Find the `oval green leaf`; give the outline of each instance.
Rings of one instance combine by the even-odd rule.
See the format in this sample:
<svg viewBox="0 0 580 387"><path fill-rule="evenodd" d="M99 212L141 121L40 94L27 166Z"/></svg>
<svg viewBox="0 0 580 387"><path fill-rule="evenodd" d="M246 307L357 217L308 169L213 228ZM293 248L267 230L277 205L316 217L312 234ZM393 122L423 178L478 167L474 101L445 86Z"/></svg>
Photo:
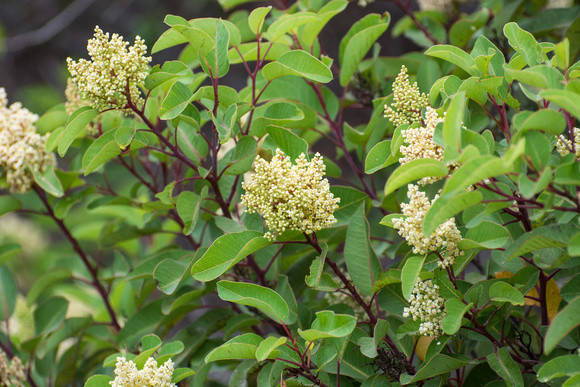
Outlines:
<svg viewBox="0 0 580 387"><path fill-rule="evenodd" d="M436 176L437 177L445 177L448 173L446 165L439 160L431 159L417 159L400 166L391 174L385 186L385 190L384 195L386 196L402 186L416 180L426 177Z"/></svg>
<svg viewBox="0 0 580 387"><path fill-rule="evenodd" d="M271 289L254 284L228 281L220 281L217 283L218 295L222 300L232 302L257 308L271 317L277 322L284 323L288 317L289 313L289 308L286 302L278 293Z"/></svg>

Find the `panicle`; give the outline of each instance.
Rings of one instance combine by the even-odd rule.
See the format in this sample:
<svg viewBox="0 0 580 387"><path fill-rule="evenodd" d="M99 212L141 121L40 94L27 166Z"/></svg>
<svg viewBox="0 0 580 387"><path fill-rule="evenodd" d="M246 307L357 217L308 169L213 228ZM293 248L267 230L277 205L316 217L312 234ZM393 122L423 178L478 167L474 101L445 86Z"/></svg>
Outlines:
<svg viewBox="0 0 580 387"><path fill-rule="evenodd" d="M403 65L399 74L396 78L393 87L393 97L394 101L392 106L385 105L385 112L384 116L388 118L396 127L403 124L409 124L421 122L421 110L429 105L428 96L420 93L417 83L411 85L408 79L407 68Z"/></svg>
<svg viewBox="0 0 580 387"><path fill-rule="evenodd" d="M245 193L241 198L242 202L247 206L246 213L259 212L264 219L269 230L265 235L268 239L274 239L280 234L287 230L294 230L309 234L336 223L333 213L337 209L340 198L335 198L331 192L328 180L324 177L325 167L322 156L317 153L309 162L303 153L295 160L296 164L292 164L289 157L285 154L278 148L270 163L257 155L255 165L255 172L251 181L241 183Z"/></svg>

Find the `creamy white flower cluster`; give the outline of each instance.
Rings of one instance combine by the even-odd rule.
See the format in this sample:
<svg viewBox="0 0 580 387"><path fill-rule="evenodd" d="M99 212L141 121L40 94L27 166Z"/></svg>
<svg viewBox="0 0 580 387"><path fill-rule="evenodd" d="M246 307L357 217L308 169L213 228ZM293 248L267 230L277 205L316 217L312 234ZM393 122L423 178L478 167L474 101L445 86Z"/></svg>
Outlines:
<svg viewBox="0 0 580 387"><path fill-rule="evenodd" d="M359 0L358 3L358 5L362 7L366 7L369 4L375 1L373 0Z"/></svg>
<svg viewBox="0 0 580 387"><path fill-rule="evenodd" d="M556 147L557 152L562 156L566 156L566 155L570 154L570 149L572 149L572 142L568 139L564 139L560 136L556 136L557 140ZM580 129L575 127L573 128L576 156L576 160L580 160Z"/></svg>
<svg viewBox="0 0 580 387"><path fill-rule="evenodd" d="M403 124L411 124L421 121L421 110L429 105L428 96L420 93L417 83L411 85L408 79L407 68L403 65L400 72L396 78L393 87L394 101L392 107L385 104L385 111L384 116L390 120L396 127Z"/></svg>
<svg viewBox="0 0 580 387"><path fill-rule="evenodd" d="M79 108L87 106L92 106L93 103L83 98L77 84L76 84L72 78L68 78L65 93L66 100L65 105L65 111L69 116L75 112ZM102 116L98 115L95 119L86 126L86 131L87 135L94 136L99 135L98 126Z"/></svg>
<svg viewBox="0 0 580 387"><path fill-rule="evenodd" d="M115 371L115 379L108 383L113 387L132 387L136 386L143 387L176 387L176 384L171 382L174 369L174 364L171 359L167 360L162 366L158 367L157 363L154 358L150 357L146 362L142 370L138 370L134 361L128 361L123 357L117 357L117 361Z"/></svg>
<svg viewBox="0 0 580 387"><path fill-rule="evenodd" d="M89 40L87 48L92 61L80 59L77 63L70 58L67 59L68 68L73 80L78 86L84 99L92 102L92 106L103 111L109 108L124 109L130 96L131 101L136 104L142 103L141 93L138 87L144 80L148 73L148 64L152 58L145 56L147 48L143 39L137 36L133 45L127 49L128 42L123 41L123 37L117 34L113 34L109 42L109 33L104 34L102 30L97 26L95 30L94 38Z"/></svg>
<svg viewBox="0 0 580 387"><path fill-rule="evenodd" d="M421 321L419 331L420 335L437 337L443 334L441 323L446 314L444 307L445 299L441 297L438 286L434 284L431 280L422 281L418 278L411 295L409 299L410 307L405 307L403 313L404 317L412 317L414 321Z"/></svg>
<svg viewBox="0 0 580 387"><path fill-rule="evenodd" d="M272 160L268 162L260 157L256 157L255 168L256 172L250 182L243 182L242 187L246 192L240 199L247 207L246 212L259 212L264 219L269 230L264 236L272 240L280 234L287 230L295 230L308 234L333 225L337 221L333 215L341 198L335 198L331 192L328 180L324 177L325 167L322 156L317 153L309 163L303 153L297 160L295 165L291 163L290 158L278 148Z"/></svg>
<svg viewBox="0 0 580 387"><path fill-rule="evenodd" d="M24 368L20 359L16 356L13 357L9 366L8 359L5 353L0 349L0 387L11 387L9 386L18 387L23 387L26 376Z"/></svg>
<svg viewBox="0 0 580 387"><path fill-rule="evenodd" d="M435 109L428 107L426 109L425 126L417 128L411 128L401 131L404 141L407 145L401 145L400 150L404 157L399 159L400 164L404 164L412 161L418 159L428 158L443 161L443 157L444 149L438 145L433 140L433 136L436 125L441 122L444 122L444 118L439 116ZM417 183L423 186L432 183L442 178L438 177L424 177Z"/></svg>
<svg viewBox="0 0 580 387"><path fill-rule="evenodd" d="M414 254L425 254L436 251L440 248L446 248L441 252L444 259L438 263L441 268L445 268L453 264L456 257L465 254L458 249L458 244L462 238L460 233L456 226L454 217L449 219L439 226L431 235L427 236L423 235L423 224L425 216L432 204L438 196L431 203L424 192L420 191L416 185L409 184L407 196L410 200L408 204L402 203L401 206L405 217L392 219L393 226L398 232L413 248Z"/></svg>
<svg viewBox="0 0 580 387"><path fill-rule="evenodd" d="M11 192L22 193L28 191L34 182L31 172L27 169L27 165L36 172L43 172L55 162L54 155L46 150L46 140L48 135L42 136L37 133L34 124L39 117L25 108L18 102L8 106L8 99L4 88L0 88L0 166L6 174L6 180Z"/></svg>

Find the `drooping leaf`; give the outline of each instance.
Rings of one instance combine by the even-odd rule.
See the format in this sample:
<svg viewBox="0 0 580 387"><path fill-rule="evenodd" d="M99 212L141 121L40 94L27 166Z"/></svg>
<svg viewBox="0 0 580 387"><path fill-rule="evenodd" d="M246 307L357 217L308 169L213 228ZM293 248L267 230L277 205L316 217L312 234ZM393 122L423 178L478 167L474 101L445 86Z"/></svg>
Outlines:
<svg viewBox="0 0 580 387"><path fill-rule="evenodd" d="M177 198L176 207L178 214L184 223L184 227L183 231L184 235L190 235L196 227L199 216L199 212L201 205L207 194L207 189L200 195L190 191L182 191Z"/></svg>
<svg viewBox="0 0 580 387"><path fill-rule="evenodd" d="M275 355L275 350L280 346L285 344L288 338L284 337L275 337L271 336L263 340L258 347L256 351L256 359L258 362L263 361L270 357Z"/></svg>
<svg viewBox="0 0 580 387"><path fill-rule="evenodd" d="M225 343L209 352L205 358L205 362L208 363L220 360L243 359L255 359L256 350L263 340L261 337L253 333L247 333L231 339Z"/></svg>
<svg viewBox="0 0 580 387"><path fill-rule="evenodd" d="M539 65L543 62L544 58L543 50L532 34L522 29L514 22L510 22L505 25L503 29L505 35L508 39L510 46L516 50L516 52L520 54L526 63L530 66L534 66Z"/></svg>
<svg viewBox="0 0 580 387"><path fill-rule="evenodd" d="M85 170L85 176L89 174L102 165L111 159L119 155L121 151L115 140L115 132L113 129L102 134L98 139L93 142L85 152L82 161L82 165Z"/></svg>
<svg viewBox="0 0 580 387"><path fill-rule="evenodd" d="M263 233L256 231L242 231L244 232L227 234L217 238L200 259L192 266L192 275L196 280L205 282L210 281L218 277L231 267L249 255L262 248L270 244L269 240L263 237Z"/></svg>
<svg viewBox="0 0 580 387"><path fill-rule="evenodd" d="M489 295L491 300L495 301L504 302L509 302L514 305L524 305L525 302L524 295L512 286L506 282L498 281L491 286L489 290Z"/></svg>
<svg viewBox="0 0 580 387"><path fill-rule="evenodd" d="M324 241L321 245L322 250L321 254L314 259L310 267L310 274L305 277L305 281L308 286L314 288L314 289L318 288L324 268L326 255L328 250L328 246Z"/></svg>
<svg viewBox="0 0 580 387"><path fill-rule="evenodd" d="M400 378L401 385L406 385L438 375L446 373L462 367L469 363L469 358L463 355L441 354L436 354L427 361L423 363L421 367L414 376L403 373Z"/></svg>
<svg viewBox="0 0 580 387"><path fill-rule="evenodd" d="M219 297L225 301L228 301L257 308L270 316L277 322L284 323L288 317L289 313L289 309L287 304L281 296L272 289L249 283L234 282L228 281L219 281L217 285L218 293Z"/></svg>
<svg viewBox="0 0 580 387"><path fill-rule="evenodd" d="M471 56L461 49L457 47L449 45L434 45L424 52L426 55L442 59L451 63L457 66L472 76L477 76L481 75L476 66L475 61Z"/></svg>
<svg viewBox="0 0 580 387"><path fill-rule="evenodd" d="M188 87L179 81L175 81L172 85L162 102L158 113L160 118L164 120L170 120L176 117L184 111L189 103L193 100L193 93Z"/></svg>
<svg viewBox="0 0 580 387"><path fill-rule="evenodd" d="M270 81L279 77L290 75L302 77L315 82L326 83L330 82L333 78L332 72L324 63L305 51L299 50L293 50L282 54L278 60L267 64L262 70L264 78Z"/></svg>
<svg viewBox="0 0 580 387"><path fill-rule="evenodd" d="M426 177L443 177L447 175L448 171L446 165L439 160L424 158L411 161L400 166L394 171L391 174L385 185L385 197L402 186L413 181Z"/></svg>
<svg viewBox="0 0 580 387"><path fill-rule="evenodd" d="M443 320L441 325L444 332L448 335L452 335L456 333L459 329L461 327L464 314L470 309L473 303L466 304L458 298L452 298L445 301L445 308L446 314Z"/></svg>
<svg viewBox="0 0 580 387"><path fill-rule="evenodd" d="M382 272L381 265L370 241L370 227L364 213L364 207L362 204L351 219L347 232L345 243L344 252L346 264L351 278L359 291L367 295L371 295L375 278Z"/></svg>
<svg viewBox="0 0 580 387"><path fill-rule="evenodd" d="M64 194L64 190L61 182L55 173L54 166L49 166L44 172L40 172L32 168L28 168L32 173L34 179L37 184L46 192L53 196L58 197L62 197Z"/></svg>
<svg viewBox="0 0 580 387"><path fill-rule="evenodd" d="M401 280L403 297L408 300L411 295L417 279L422 268L425 256L414 256L406 259L406 260L401 273Z"/></svg>
<svg viewBox="0 0 580 387"><path fill-rule="evenodd" d="M14 278L6 266L0 266L0 321L7 321L12 315L14 311L16 303L16 299L18 294L17 286Z"/></svg>
<svg viewBox="0 0 580 387"><path fill-rule="evenodd" d="M78 108L74 113L73 112L66 123L58 144L58 152L60 156L64 156L72 143L81 131L84 128L99 114L99 110L93 108L89 106Z"/></svg>
<svg viewBox="0 0 580 387"><path fill-rule="evenodd" d="M569 377L580 374L580 356L576 355L568 355L564 356L560 356L552 359L543 365L538 372L537 376L539 381L545 383L555 378L567 376Z"/></svg>
<svg viewBox="0 0 580 387"><path fill-rule="evenodd" d="M507 386L512 387L523 387L524 383L521 371L505 347L497 348L497 351L488 355L487 360L490 367L505 381Z"/></svg>
<svg viewBox="0 0 580 387"><path fill-rule="evenodd" d="M440 225L460 212L481 202L483 198L481 192L474 190L475 191L456 193L449 193L441 196L434 201L430 209L426 213L423 225L423 231L424 235L431 235Z"/></svg>
<svg viewBox="0 0 580 387"><path fill-rule="evenodd" d="M310 329L304 331L298 328L298 333L303 339L311 342L318 339L337 337L344 337L349 335L353 331L356 326L356 318L350 315L336 314L332 311L325 310L316 313L317 318L313 322Z"/></svg>
<svg viewBox="0 0 580 387"><path fill-rule="evenodd" d="M557 314L549 327L544 340L544 351L548 356L564 338L574 329L580 324L580 313L577 312L580 310L580 295L574 299L563 309Z"/></svg>
<svg viewBox="0 0 580 387"><path fill-rule="evenodd" d="M386 13L384 15L374 14L368 15L356 22L349 30L341 41L339 51L339 60L341 68L340 77L340 84L345 87L351 80L353 75L357 70L360 62L375 42L386 30L390 22L390 14Z"/></svg>

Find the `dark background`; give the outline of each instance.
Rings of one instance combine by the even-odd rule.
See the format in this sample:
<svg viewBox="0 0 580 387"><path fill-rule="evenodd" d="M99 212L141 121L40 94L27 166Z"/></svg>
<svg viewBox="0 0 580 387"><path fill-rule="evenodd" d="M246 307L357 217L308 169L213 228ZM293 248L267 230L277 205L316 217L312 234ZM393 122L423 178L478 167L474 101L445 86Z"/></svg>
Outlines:
<svg viewBox="0 0 580 387"><path fill-rule="evenodd" d="M215 0L0 0L0 87L4 87L8 94L9 103L20 101L29 109L39 114L58 103L64 101L64 90L68 73L66 66L66 58L89 58L86 49L87 40L91 38L96 24L105 32L118 33L132 45L135 35L143 37L150 49L159 35L168 28L163 22L165 14L174 14L189 19L201 17L227 17L233 10L225 12ZM329 55L337 59L339 41L352 24L366 14L390 12L392 18L390 28L378 42L382 45L381 56L397 56L415 48L407 40L390 38L390 30L396 21L403 14L393 3L378 1L362 9L354 2L349 4L345 12L338 15L327 25L322 34L325 47ZM153 56L152 65L177 57L177 52L162 52ZM250 3L236 9L252 9L258 6L272 5L280 8L280 1L262 1ZM236 66L239 76L239 80L245 84L245 73L242 66Z"/></svg>

